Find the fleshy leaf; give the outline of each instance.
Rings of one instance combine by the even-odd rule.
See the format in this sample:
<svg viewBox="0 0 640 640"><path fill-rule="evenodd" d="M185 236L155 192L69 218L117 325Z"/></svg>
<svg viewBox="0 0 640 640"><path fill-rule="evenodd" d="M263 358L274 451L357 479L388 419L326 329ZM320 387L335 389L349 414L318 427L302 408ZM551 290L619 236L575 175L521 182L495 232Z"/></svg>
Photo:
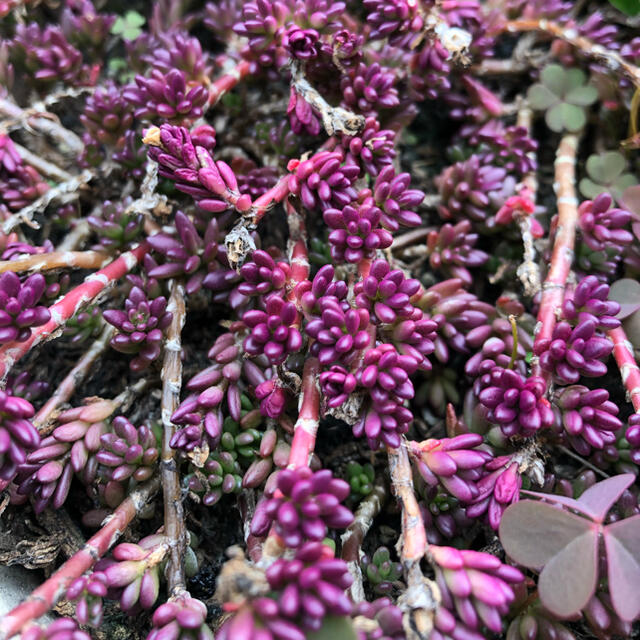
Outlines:
<svg viewBox="0 0 640 640"><path fill-rule="evenodd" d="M613 606L616 612L623 620L631 621L640 615L640 599L638 595L640 591L640 514L630 518L621 520L605 527L603 534L607 556L608 584Z"/></svg>
<svg viewBox="0 0 640 640"><path fill-rule="evenodd" d="M640 309L640 284L637 280L629 278L623 278L613 283L610 290L609 299L618 302L621 308L616 317L621 320L625 319Z"/></svg>
<svg viewBox="0 0 640 640"><path fill-rule="evenodd" d="M333 616L328 616L323 621L322 626L318 631L308 632L306 634L307 640L357 640L358 637L350 619L345 617Z"/></svg>
<svg viewBox="0 0 640 640"><path fill-rule="evenodd" d="M634 474L628 473L614 476L601 481L589 488L578 498L578 502L583 510L597 522L602 523L608 512L612 506L620 497L625 490L634 482L635 478Z"/></svg>
<svg viewBox="0 0 640 640"><path fill-rule="evenodd" d="M505 511L500 522L499 536L507 554L518 563L529 568L541 568L555 556L568 546L573 540L591 530L593 525L587 520L576 515L543 502L528 500L522 500L511 505Z"/></svg>
<svg viewBox="0 0 640 640"><path fill-rule="evenodd" d="M574 615L584 608L593 595L597 584L598 562L598 530L588 530L571 541L561 552L557 554L545 565L538 582L538 588L542 604L552 613L560 618L568 618Z"/></svg>

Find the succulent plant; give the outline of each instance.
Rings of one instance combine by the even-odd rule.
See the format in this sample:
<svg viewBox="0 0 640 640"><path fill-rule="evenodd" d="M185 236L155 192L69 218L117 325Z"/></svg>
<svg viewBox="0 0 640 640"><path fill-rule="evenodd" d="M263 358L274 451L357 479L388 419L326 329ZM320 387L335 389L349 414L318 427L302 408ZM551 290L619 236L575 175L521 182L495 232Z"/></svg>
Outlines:
<svg viewBox="0 0 640 640"><path fill-rule="evenodd" d="M274 523L275 529L288 547L299 548L306 540L319 541L326 537L327 527L344 528L352 522L353 516L349 510L340 504L349 494L349 485L342 480L334 478L329 470L313 472L307 466L294 470L284 470L279 472L277 479L277 486L282 496L270 498L261 511L257 511L251 525L253 535L262 535L267 532L270 525Z"/></svg>
<svg viewBox="0 0 640 640"><path fill-rule="evenodd" d="M370 494L373 489L373 485L375 474L373 466L369 464L362 465L354 461L347 464L346 475L346 479L350 486L352 498L358 500Z"/></svg>
<svg viewBox="0 0 640 640"><path fill-rule="evenodd" d="M361 566L367 579L372 586L375 594L389 594L403 575L401 563L392 561L389 549L385 547L378 547L370 558L365 555L361 561Z"/></svg>
<svg viewBox="0 0 640 640"><path fill-rule="evenodd" d="M111 346L119 352L136 356L130 361L130 366L133 371L140 371L146 369L160 354L165 331L171 323L173 316L171 312L167 311L167 301L165 297L157 295L151 298L140 285L146 288L148 292L152 293L154 288L153 281L149 281L146 286L141 280L133 286L124 304L124 310L109 309L103 312L103 317L119 331L110 340Z"/></svg>
<svg viewBox="0 0 640 640"><path fill-rule="evenodd" d="M540 76L541 82L531 86L528 92L528 99L532 109L545 111L545 120L549 128L557 132L568 131L573 132L581 130L587 122L586 109L597 100L598 93L595 87L586 83L586 76L580 69L572 68L566 69L557 64L550 64L543 69Z"/></svg>
<svg viewBox="0 0 640 640"><path fill-rule="evenodd" d="M0 343L6 343L14 341L23 342L29 339L32 333L31 327L37 327L45 324L49 321L51 314L48 308L38 304L45 290L46 283L44 277L40 273L29 276L23 283L15 273L9 271L0 275Z"/></svg>
<svg viewBox="0 0 640 640"><path fill-rule="evenodd" d="M434 546L432 550L436 573L436 579L442 595L442 601L436 612L433 636L434 640L446 640L456 637L461 631L469 637L482 627L487 627L491 632L498 633L502 630L502 618L515 598L512 585L524 581L524 575L513 566L502 564L498 558L487 553Z"/></svg>
<svg viewBox="0 0 640 640"><path fill-rule="evenodd" d="M188 640L196 636L199 640L213 640L213 633L206 623L207 611L206 607L202 602L187 595L181 595L167 602L156 609L152 617L153 627L148 636L148 640L161 640L169 636L179 640Z"/></svg>

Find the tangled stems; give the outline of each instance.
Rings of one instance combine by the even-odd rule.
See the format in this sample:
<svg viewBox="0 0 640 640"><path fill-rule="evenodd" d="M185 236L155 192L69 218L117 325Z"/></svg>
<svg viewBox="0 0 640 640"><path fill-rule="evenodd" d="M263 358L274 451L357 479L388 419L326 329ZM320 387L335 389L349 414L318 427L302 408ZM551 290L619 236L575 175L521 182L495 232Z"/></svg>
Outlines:
<svg viewBox="0 0 640 640"><path fill-rule="evenodd" d="M583 53L597 60L602 61L614 72L621 70L630 78L636 87L640 88L640 68L628 62L617 53L591 41L589 38L579 35L576 29L567 27L555 22L545 19L519 19L507 21L502 25L501 29L506 32L511 33L537 31L565 41Z"/></svg>
<svg viewBox="0 0 640 640"><path fill-rule="evenodd" d="M112 514L105 525L85 543L82 549L68 560L23 602L0 619L0 640L7 640L22 630L30 621L43 615L64 598L69 585L97 562L116 541L128 525L153 497L160 487L160 478L156 476L130 494Z"/></svg>
<svg viewBox="0 0 640 640"><path fill-rule="evenodd" d="M94 299L107 285L116 281L136 266L149 249L148 244L144 241L136 248L123 254L104 268L88 276L83 283L74 288L50 308L51 318L47 323L35 329L27 341L20 343L11 342L0 347L0 378L4 379L15 363L27 353L30 349L48 338L80 309Z"/></svg>
<svg viewBox="0 0 640 640"><path fill-rule="evenodd" d="M556 310L562 306L566 282L572 265L578 215L578 203L575 191L575 164L579 137L574 134L566 134L561 140L556 156L555 165L555 174L558 215L555 239L548 273L542 287L542 295L537 319L538 325L534 346L541 341L551 339L556 322ZM542 370L537 360L532 366L532 376L542 376L548 383L549 373Z"/></svg>

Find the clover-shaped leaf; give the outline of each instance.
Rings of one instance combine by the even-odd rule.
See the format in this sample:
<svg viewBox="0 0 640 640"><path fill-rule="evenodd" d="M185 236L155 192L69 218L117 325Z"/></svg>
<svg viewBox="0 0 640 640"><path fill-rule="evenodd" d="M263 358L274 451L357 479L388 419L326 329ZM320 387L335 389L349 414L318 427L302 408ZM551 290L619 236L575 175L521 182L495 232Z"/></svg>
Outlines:
<svg viewBox="0 0 640 640"><path fill-rule="evenodd" d="M616 317L622 321L640 309L640 284L637 280L630 278L623 278L613 283L610 290L609 299L620 303L620 311Z"/></svg>
<svg viewBox="0 0 640 640"><path fill-rule="evenodd" d="M541 74L541 82L531 86L528 92L528 99L532 109L545 111L545 119L550 129L557 132L568 131L572 132L580 130L586 124L586 114L585 109L597 99L598 95L597 89L591 85L586 84L586 75L579 69L564 69L561 65L551 64L544 68Z"/></svg>
<svg viewBox="0 0 640 640"><path fill-rule="evenodd" d="M579 184L580 192L589 199L593 199L602 192L609 192L617 202L621 200L623 192L629 187L638 183L636 179L631 173L624 173L627 166L626 158L618 151L610 151L599 154L590 155L586 164L586 170L589 177L581 180Z"/></svg>
<svg viewBox="0 0 640 640"><path fill-rule="evenodd" d="M598 582L599 539L601 534L605 542L608 583L614 609L623 620L632 621L640 612L640 601L637 597L640 583L640 515L608 525L604 524L607 512L635 479L634 474L622 474L597 483L588 489L576 500L567 497L524 491L529 495L545 499L547 503L525 499L509 506L503 515L499 528L500 539L508 555L518 563L532 569L541 570L538 584L539 596L544 607L559 618L568 618L580 612L587 604L595 592ZM559 508L561 505L578 513Z"/></svg>
<svg viewBox="0 0 640 640"><path fill-rule="evenodd" d="M124 16L119 16L114 23L111 29L112 34L121 36L124 40L135 40L142 32L141 28L145 22L145 18L137 12L133 10L129 10Z"/></svg>

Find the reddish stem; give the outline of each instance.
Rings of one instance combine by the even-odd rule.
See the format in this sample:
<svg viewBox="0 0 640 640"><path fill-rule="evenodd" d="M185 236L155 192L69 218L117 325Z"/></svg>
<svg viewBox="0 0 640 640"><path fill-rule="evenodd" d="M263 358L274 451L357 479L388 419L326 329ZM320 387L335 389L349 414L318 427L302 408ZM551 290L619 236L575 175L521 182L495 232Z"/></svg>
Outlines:
<svg viewBox="0 0 640 640"><path fill-rule="evenodd" d="M32 334L29 339L22 343L11 342L0 347L0 378L4 379L14 364L27 353L33 347L50 337L84 306L89 303L101 292L135 267L138 263L149 250L149 245L145 241L136 248L123 254L104 268L88 276L83 283L79 285L66 294L61 300L50 307L51 319L45 324L32 330Z"/></svg>
<svg viewBox="0 0 640 640"><path fill-rule="evenodd" d="M414 493L413 476L407 449L404 442L398 449L387 448L393 492L400 501L402 506L401 528L402 532L401 559L404 565L419 562L424 555L428 545L425 528L419 506Z"/></svg>
<svg viewBox="0 0 640 640"><path fill-rule="evenodd" d="M622 379L628 398L632 404L636 412L640 413L640 369L637 364L634 355L633 346L629 341L623 328L618 326L618 328L607 331L608 338L614 343L613 354L621 374Z"/></svg>
<svg viewBox="0 0 640 640"><path fill-rule="evenodd" d="M209 97L208 102L209 106L215 105L222 97L226 93L238 84L240 80L247 76L250 72L252 66L250 62L243 60L236 64L234 68L229 71L212 83L209 88Z"/></svg>
<svg viewBox="0 0 640 640"><path fill-rule="evenodd" d="M254 202L249 213L253 215L253 224L257 224L272 207L276 204L283 201L290 194L289 181L290 175L286 174L280 178L274 186L258 198Z"/></svg>
<svg viewBox="0 0 640 640"><path fill-rule="evenodd" d="M536 350L536 344L545 339L550 339L556 324L556 314L563 302L565 286L572 264L578 214L578 203L575 190L575 167L578 138L576 134L566 134L562 139L558 148L555 163L555 177L558 215L555 239L548 273L543 285L539 311L537 331L534 346L534 354ZM532 364L532 375L541 376L548 382L549 374L542 371L537 360Z"/></svg>
<svg viewBox="0 0 640 640"><path fill-rule="evenodd" d="M18 633L31 621L43 615L62 600L70 583L92 567L117 540L129 524L157 491L160 485L159 477L157 476L136 490L127 498L120 505L108 519L107 523L85 543L84 547L74 555L24 601L0 619L0 640L6 640Z"/></svg>
<svg viewBox="0 0 640 640"><path fill-rule="evenodd" d="M302 381L302 390L298 418L295 424L289 459L289 468L295 468L309 465L309 461L314 449L319 420L320 400L320 390L318 384L318 378L320 370L319 362L317 358L309 356L305 362Z"/></svg>

